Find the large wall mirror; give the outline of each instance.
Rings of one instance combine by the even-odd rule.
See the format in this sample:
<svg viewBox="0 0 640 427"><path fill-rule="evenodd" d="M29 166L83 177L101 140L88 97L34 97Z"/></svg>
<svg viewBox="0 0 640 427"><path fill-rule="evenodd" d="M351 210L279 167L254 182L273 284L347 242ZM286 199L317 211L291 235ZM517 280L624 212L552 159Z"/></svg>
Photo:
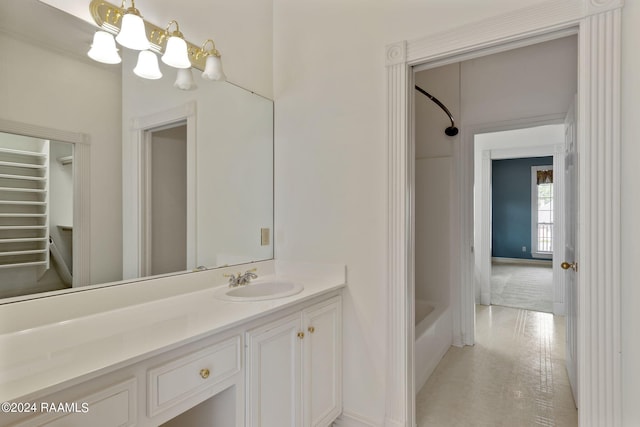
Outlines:
<svg viewBox="0 0 640 427"><path fill-rule="evenodd" d="M190 272L198 268L212 268L273 258L273 102L231 83L196 80L199 88L184 92L173 87L175 69L161 67L164 77L156 81L143 80L131 73L137 59L122 49L123 64L113 66L94 62L86 56L95 28L80 20L34 0L6 0L0 3L0 50L4 53L0 73L0 238L0 304L84 289L89 285L125 283L145 277Z"/></svg>

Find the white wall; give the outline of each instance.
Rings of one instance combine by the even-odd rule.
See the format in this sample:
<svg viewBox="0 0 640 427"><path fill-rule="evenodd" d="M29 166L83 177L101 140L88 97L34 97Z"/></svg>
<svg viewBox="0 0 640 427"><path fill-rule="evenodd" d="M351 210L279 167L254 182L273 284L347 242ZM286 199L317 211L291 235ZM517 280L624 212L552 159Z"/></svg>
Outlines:
<svg viewBox="0 0 640 427"><path fill-rule="evenodd" d="M12 60L3 60L0 66L0 76L2 99L0 106L0 115L3 119L72 132L86 133L89 137L91 146L91 184L90 188L91 206L91 283L102 283L121 279L122 241L120 233L113 230L122 230L121 201L121 133L120 76L105 66L73 57L0 34L0 49L4 57Z"/></svg>
<svg viewBox="0 0 640 427"><path fill-rule="evenodd" d="M274 0L274 92L276 103L276 254L278 258L312 260L323 262L342 262L348 264L348 288L345 292L344 315L346 341L344 345L344 408L347 415L356 415L374 425L381 425L385 411L385 388L387 280L387 155L385 46L396 41L415 38L536 3L535 0L518 2L499 0L472 2L465 0L421 2L402 0L356 1L328 0L321 1Z"/></svg>
<svg viewBox="0 0 640 427"><path fill-rule="evenodd" d="M459 140L459 136L447 136L443 131L452 124L445 112L425 95L415 91L415 141L416 145L415 184L415 297L448 306L450 301L451 285L451 254L453 235L452 231L451 210L452 197L455 193L453 175L453 147ZM460 64L453 64L420 72L415 75L415 84L445 104L459 124L460 116Z"/></svg>
<svg viewBox="0 0 640 427"><path fill-rule="evenodd" d="M195 170L188 169L186 173L194 175L195 185L196 258L193 265L187 265L188 270L201 265L209 267L273 258L273 244L261 246L260 228L272 228L273 208L273 102L229 83L204 80L196 76L197 90L183 91L172 86L176 75L176 69L161 65L164 78L152 81L139 78L131 72L138 57L127 50L123 54L123 123L128 124L123 130L123 143L126 148L134 147L131 124L133 119L142 118L192 103L196 104ZM137 270L136 243L138 238L133 208L137 203L129 191L137 183L128 180L124 195L124 209L127 214L124 221L124 265L125 277L134 277ZM137 175L137 166L132 158L135 148L122 158L125 172L133 180Z"/></svg>
<svg viewBox="0 0 640 427"><path fill-rule="evenodd" d="M573 100L577 87L577 38L572 36L463 62L461 71L462 121L465 126L555 114L564 114Z"/></svg>
<svg viewBox="0 0 640 427"><path fill-rule="evenodd" d="M632 427L640 424L640 406L637 398L640 394L640 335L637 328L640 323L640 311L637 307L640 303L640 246L638 242L640 238L640 192L637 187L640 180L640 169L637 164L640 157L640 125L639 116L640 82L638 71L640 67L640 57L637 51L637 42L640 38L640 3L636 1L627 1L623 12L622 21L622 122L621 134L622 140L621 155L622 159L621 176L621 201L622 205L621 226L622 242L621 255L622 311L621 315L622 337L623 423L624 427Z"/></svg>

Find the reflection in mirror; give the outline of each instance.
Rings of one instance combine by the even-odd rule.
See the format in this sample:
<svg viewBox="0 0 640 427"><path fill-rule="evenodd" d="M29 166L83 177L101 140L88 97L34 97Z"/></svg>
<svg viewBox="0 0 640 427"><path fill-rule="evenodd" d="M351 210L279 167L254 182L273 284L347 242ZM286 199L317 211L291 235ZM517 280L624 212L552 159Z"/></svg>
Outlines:
<svg viewBox="0 0 640 427"><path fill-rule="evenodd" d="M146 169L143 174L150 178L148 197L145 197L149 221L150 236L145 243L146 263L142 274L155 275L187 270L187 148L186 139L187 128L185 123L178 123L166 128L151 131L145 147Z"/></svg>
<svg viewBox="0 0 640 427"><path fill-rule="evenodd" d="M0 283L4 284L0 292L0 297L5 298L72 287L73 179L73 144L4 133L0 133Z"/></svg>
<svg viewBox="0 0 640 427"><path fill-rule="evenodd" d="M131 73L136 61L123 53L123 65L104 65L91 60L87 55L95 30L94 26L35 0L3 0L0 4L0 49L4 55L0 75L0 92L4 94L0 107L0 130L52 141L73 141L74 162L65 166L74 187L73 218L56 220L40 238L52 238L61 260L57 262L47 242L42 240L36 250L49 259L50 273L60 277L56 290L71 286L66 292L88 285L115 284L151 275L190 271L201 264L208 268L273 258L273 240L261 238L273 233L273 102L227 82L197 81L198 89L187 92L174 89L175 70L161 65L166 78L159 81L143 80ZM23 283L15 277L1 276L2 289L28 289L33 293L55 288ZM166 133L177 124L183 124L181 132L187 136L177 146L169 144L175 137ZM33 128L53 130L51 135L22 132L22 123L27 130ZM165 139L164 145L153 142L148 151L143 150L148 139ZM3 128L2 123L18 124L17 128ZM59 138L58 134L75 135L72 139ZM172 175L181 167L181 179ZM69 273L65 284L65 266ZM3 225L10 219L2 216ZM48 209L53 216L54 205Z"/></svg>

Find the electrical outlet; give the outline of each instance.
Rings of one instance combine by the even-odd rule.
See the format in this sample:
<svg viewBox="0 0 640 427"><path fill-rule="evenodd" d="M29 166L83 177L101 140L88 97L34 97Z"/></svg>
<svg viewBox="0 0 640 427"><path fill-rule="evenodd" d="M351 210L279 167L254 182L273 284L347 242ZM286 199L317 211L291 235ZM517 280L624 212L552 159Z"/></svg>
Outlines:
<svg viewBox="0 0 640 427"><path fill-rule="evenodd" d="M270 243L270 229L268 228L261 228L261 245L264 246L269 245Z"/></svg>
<svg viewBox="0 0 640 427"><path fill-rule="evenodd" d="M526 246L522 246L522 252L526 252L527 248Z"/></svg>

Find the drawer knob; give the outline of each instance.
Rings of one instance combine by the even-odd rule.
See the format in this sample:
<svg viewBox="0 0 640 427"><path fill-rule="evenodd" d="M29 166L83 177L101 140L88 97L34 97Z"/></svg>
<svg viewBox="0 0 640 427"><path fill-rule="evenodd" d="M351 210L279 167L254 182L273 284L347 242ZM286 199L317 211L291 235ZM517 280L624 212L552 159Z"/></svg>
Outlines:
<svg viewBox="0 0 640 427"><path fill-rule="evenodd" d="M207 379L209 377L210 373L209 369L205 368L200 370L200 375L203 379Z"/></svg>
<svg viewBox="0 0 640 427"><path fill-rule="evenodd" d="M299 337L297 338L303 339L304 337L304 332L298 332L297 336Z"/></svg>
<svg viewBox="0 0 640 427"><path fill-rule="evenodd" d="M308 329L308 330L310 333L314 333L315 332L315 328L313 326L309 326Z"/></svg>

